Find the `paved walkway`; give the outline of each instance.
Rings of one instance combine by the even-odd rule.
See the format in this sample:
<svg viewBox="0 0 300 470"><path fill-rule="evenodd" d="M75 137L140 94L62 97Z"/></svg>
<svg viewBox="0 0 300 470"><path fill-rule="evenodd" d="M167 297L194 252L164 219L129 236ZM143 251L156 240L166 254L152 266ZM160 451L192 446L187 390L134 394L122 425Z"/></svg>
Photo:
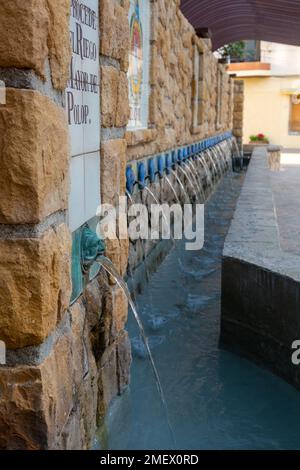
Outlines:
<svg viewBox="0 0 300 470"><path fill-rule="evenodd" d="M237 205L237 209L226 241L224 255L238 258L247 262L259 265L267 269L300 281L300 230L300 154L283 154L279 165L275 163L270 169L266 148L258 148L254 152L247 174L242 192Z"/></svg>

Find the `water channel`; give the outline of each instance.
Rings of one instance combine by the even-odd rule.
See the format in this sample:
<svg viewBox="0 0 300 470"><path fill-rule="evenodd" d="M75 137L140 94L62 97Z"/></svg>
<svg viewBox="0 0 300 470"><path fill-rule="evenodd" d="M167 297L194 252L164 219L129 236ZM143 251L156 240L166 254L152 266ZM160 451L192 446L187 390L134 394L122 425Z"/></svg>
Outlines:
<svg viewBox="0 0 300 470"><path fill-rule="evenodd" d="M244 174L228 172L205 205L205 248L199 252L185 250L185 240L178 242L152 276L148 284L136 300L162 384L168 408L170 422L175 435L176 443L171 438L165 412L162 405L147 355L134 319L129 315L128 328L132 343L133 360L130 387L125 395L115 400L109 411L105 424L99 431L97 447L110 450L161 449L300 449L300 395L298 391L277 377L242 358L219 348L221 276L221 263L222 249L243 181Z"/></svg>

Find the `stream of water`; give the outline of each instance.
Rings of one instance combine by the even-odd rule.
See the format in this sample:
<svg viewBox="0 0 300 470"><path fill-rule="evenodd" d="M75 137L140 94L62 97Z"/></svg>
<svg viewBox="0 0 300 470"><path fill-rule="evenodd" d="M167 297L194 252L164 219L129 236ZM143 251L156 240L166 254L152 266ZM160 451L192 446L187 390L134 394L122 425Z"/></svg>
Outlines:
<svg viewBox="0 0 300 470"><path fill-rule="evenodd" d="M200 252L186 252L184 240L170 253L151 278L143 293L136 298L139 309L162 385L169 412L169 419L176 438L176 446L170 437L169 427L147 356L147 352L133 318L129 316L128 329L132 342L133 360L130 390L114 402L107 416L105 425L99 432L100 448L112 450L142 450L179 449L189 450L200 449L300 449L300 393L279 378L243 359L219 348L221 273L221 258L223 245L243 180L243 174L232 175L228 174L222 181L206 205L206 232L204 249Z"/></svg>

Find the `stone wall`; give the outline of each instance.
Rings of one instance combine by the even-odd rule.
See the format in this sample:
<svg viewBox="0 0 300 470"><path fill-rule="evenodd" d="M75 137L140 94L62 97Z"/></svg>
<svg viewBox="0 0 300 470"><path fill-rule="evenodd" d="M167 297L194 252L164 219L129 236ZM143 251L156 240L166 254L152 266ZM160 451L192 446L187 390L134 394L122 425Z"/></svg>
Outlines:
<svg viewBox="0 0 300 470"><path fill-rule="evenodd" d="M187 144L232 128L232 108L233 92L231 79L226 73L224 65L220 65L212 53L210 40L197 37L193 28L180 11L180 0L154 0L150 3L152 7L150 84L151 90L149 105L149 124L147 130L130 131L126 133L127 149L127 157L128 161L148 155L159 153L181 145ZM204 62L203 81L203 122L198 127L193 126L193 108L192 104L195 97L194 68L194 49L196 45L203 53ZM217 124L217 74L221 73L221 121Z"/></svg>
<svg viewBox="0 0 300 470"><path fill-rule="evenodd" d="M1 165L0 242L0 293L1 297L0 318L0 335L7 347L7 366L0 369L0 448L34 449L54 447L63 430L73 407L73 395L75 375L71 354L72 343L76 338L64 328L71 290L70 271L71 240L66 221L66 215L69 187L69 143L68 130L63 103L64 90L67 83L70 54L68 27L69 17L69 1L42 0L0 2L0 78L6 85L6 104L0 107L0 159Z"/></svg>
<svg viewBox="0 0 300 470"><path fill-rule="evenodd" d="M238 146L241 151L243 150L243 131L244 109L244 82L241 80L235 80L234 83L234 93L233 116L233 134L236 138Z"/></svg>
<svg viewBox="0 0 300 470"><path fill-rule="evenodd" d="M7 365L0 368L0 449L72 449L89 448L94 436L97 423L104 415L111 400L125 389L129 381L130 346L125 327L127 316L127 303L122 293L113 280L102 273L88 285L83 295L70 308L71 280L71 239L67 223L69 184L69 134L64 105L64 91L67 85L70 57L69 22L70 0L0 0L0 78L7 86L7 104L0 107L0 159L1 163L0 234L0 339L7 343ZM169 149L232 128L232 89L228 77L212 55L210 41L197 38L192 28L180 12L178 0L152 0L151 79L150 112L148 130L125 132L129 114L127 76L129 43L128 0L100 0L101 132L101 201L117 204L117 197L125 194L125 172L127 161ZM193 48L195 44L204 50L205 58L204 123L198 128L193 127ZM129 241L107 241L107 254L122 275L126 273L128 259ZM220 116L217 120L217 76L219 72L222 94Z"/></svg>
<svg viewBox="0 0 300 470"><path fill-rule="evenodd" d="M124 330L127 317L127 303L120 289L103 273L89 285L79 300L70 309L71 279L71 237L66 223L69 191L69 134L64 107L64 93L67 83L70 57L69 22L70 0L30 0L24 3L17 0L6 2L0 0L0 79L6 83L6 105L0 107L0 158L1 162L0 245L1 260L0 265L0 336L7 346L7 365L0 370L0 449L88 448L94 437L97 423L103 416L112 398L123 391L129 381L130 346L127 334ZM101 154L102 162L102 202L112 202L118 194L125 194L126 141L124 136L128 115L127 80L126 76L129 34L127 16L129 3L102 0L100 13L102 36L101 48L102 140ZM107 253L123 274L127 264L127 246L126 242L108 244ZM7 35L7 24L11 30L11 35Z"/></svg>

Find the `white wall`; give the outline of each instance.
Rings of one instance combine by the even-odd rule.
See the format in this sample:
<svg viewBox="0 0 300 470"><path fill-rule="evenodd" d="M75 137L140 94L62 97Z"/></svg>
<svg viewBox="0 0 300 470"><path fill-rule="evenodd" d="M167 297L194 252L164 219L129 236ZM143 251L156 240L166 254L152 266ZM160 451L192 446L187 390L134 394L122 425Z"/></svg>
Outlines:
<svg viewBox="0 0 300 470"><path fill-rule="evenodd" d="M300 47L262 41L261 44L261 61L263 62L270 63L272 67L271 72L272 75L300 75Z"/></svg>

